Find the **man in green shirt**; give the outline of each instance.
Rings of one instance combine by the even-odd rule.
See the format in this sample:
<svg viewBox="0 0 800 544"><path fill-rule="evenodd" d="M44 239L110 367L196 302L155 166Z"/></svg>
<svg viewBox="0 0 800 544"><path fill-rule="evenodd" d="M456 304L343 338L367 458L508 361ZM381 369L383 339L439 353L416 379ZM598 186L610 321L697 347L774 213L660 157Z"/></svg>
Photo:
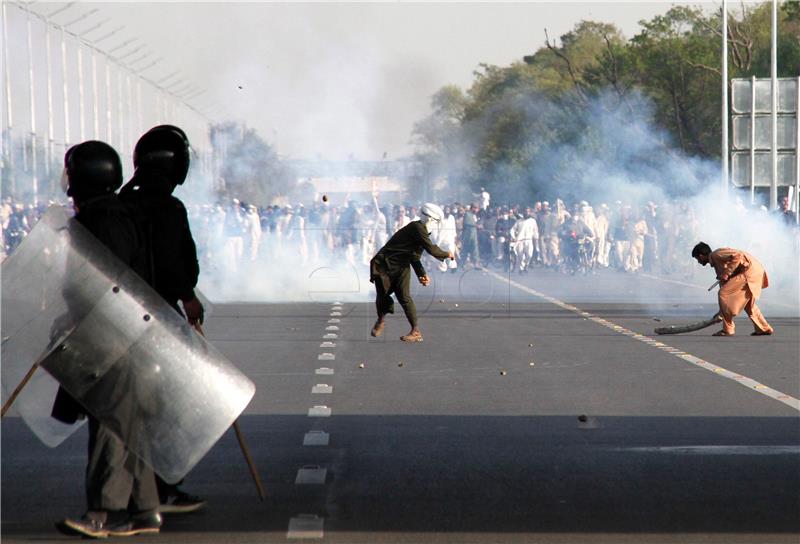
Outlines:
<svg viewBox="0 0 800 544"><path fill-rule="evenodd" d="M432 242L429 235L443 220L444 214L441 208L435 204L425 203L421 210L421 219L410 223L396 232L370 261L370 280L376 286L376 306L378 317L371 331L373 337L380 336L384 330L386 313L394 313L394 303L390 295L394 294L401 306L411 326L411 331L399 339L406 342L421 342L423 338L418 328L416 310L410 291L410 274L409 265L413 268L421 284L426 287L430 281L420 260L423 250L441 261L447 258L453 259L455 254L443 250Z"/></svg>

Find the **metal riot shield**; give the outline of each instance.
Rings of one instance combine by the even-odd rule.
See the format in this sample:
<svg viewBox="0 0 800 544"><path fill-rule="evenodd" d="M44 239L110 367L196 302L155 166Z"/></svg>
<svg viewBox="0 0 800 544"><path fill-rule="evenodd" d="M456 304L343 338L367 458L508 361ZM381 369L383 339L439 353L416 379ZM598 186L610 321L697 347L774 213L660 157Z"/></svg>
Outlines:
<svg viewBox="0 0 800 544"><path fill-rule="evenodd" d="M15 379L6 376L6 366L27 370L34 361L41 360L41 364L87 411L118 434L128 447L145 461L167 482L177 482L200 460L247 406L255 391L254 384L227 361L137 275L116 259L106 248L59 207L50 209L12 256L3 263L3 389L15 387ZM52 406L52 397L45 404L47 414ZM20 405L23 418L31 424ZM29 403L43 400L30 398Z"/></svg>

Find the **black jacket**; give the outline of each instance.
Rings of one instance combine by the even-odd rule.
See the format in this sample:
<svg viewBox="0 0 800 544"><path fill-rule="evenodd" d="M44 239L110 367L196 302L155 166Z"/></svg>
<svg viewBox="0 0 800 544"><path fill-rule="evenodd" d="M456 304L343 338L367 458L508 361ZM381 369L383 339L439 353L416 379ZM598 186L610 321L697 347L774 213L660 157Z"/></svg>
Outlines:
<svg viewBox="0 0 800 544"><path fill-rule="evenodd" d="M147 269L145 279L169 304L178 310L177 301L192 299L199 275L199 267L196 246L191 233L186 209L180 200L170 194L174 186L165 178L154 173L143 172L139 168L133 177L120 191L120 199L133 207L145 238Z"/></svg>
<svg viewBox="0 0 800 544"><path fill-rule="evenodd" d="M397 231L378 252L370 262L370 281L382 280L387 287L391 277L399 274L411 265L418 277L425 276L425 271L420 259L424 250L439 260L443 260L449 256L448 252L443 250L431 242L425 225L420 221L413 221Z"/></svg>

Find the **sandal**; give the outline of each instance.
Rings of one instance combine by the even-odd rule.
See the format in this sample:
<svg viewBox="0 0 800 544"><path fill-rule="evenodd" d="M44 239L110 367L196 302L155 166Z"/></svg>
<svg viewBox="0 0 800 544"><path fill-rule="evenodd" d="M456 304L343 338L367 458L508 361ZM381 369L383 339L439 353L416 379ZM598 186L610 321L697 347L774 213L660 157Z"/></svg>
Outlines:
<svg viewBox="0 0 800 544"><path fill-rule="evenodd" d="M374 325L369 334L373 337L379 337L383 332L385 326L385 322L381 322L379 319Z"/></svg>
<svg viewBox="0 0 800 544"><path fill-rule="evenodd" d="M723 336L734 336L734 334L733 333L729 333L723 330L721 330L712 334L712 336L720 337Z"/></svg>
<svg viewBox="0 0 800 544"><path fill-rule="evenodd" d="M421 334L418 330L414 330L408 334L400 337L403 342L422 342L423 338Z"/></svg>

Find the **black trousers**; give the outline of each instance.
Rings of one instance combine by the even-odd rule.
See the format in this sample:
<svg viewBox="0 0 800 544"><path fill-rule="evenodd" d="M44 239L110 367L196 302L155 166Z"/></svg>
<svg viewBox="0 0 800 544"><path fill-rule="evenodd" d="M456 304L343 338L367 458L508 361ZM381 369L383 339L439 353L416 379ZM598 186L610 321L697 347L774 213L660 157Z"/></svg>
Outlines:
<svg viewBox="0 0 800 544"><path fill-rule="evenodd" d="M388 290L380 279L376 279L374 283L376 287L376 308L379 318L389 313L394 313L394 302L391 296L393 293L404 311L406 317L412 328L417 328L417 317L415 305L410 293L410 282L411 272L408 266L403 271L398 274L389 277L389 283Z"/></svg>

